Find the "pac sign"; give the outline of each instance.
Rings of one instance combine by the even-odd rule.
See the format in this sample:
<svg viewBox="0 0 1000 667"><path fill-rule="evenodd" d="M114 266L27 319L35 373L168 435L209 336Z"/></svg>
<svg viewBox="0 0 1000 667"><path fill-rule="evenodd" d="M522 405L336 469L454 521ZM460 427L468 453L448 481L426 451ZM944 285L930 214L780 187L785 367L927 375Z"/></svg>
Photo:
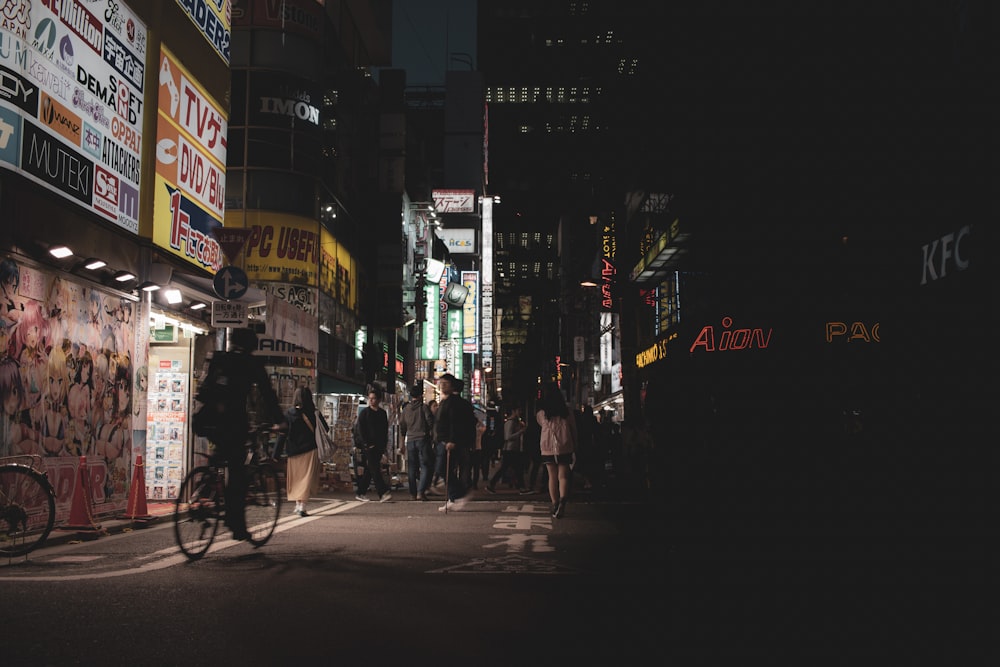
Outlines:
<svg viewBox="0 0 1000 667"><path fill-rule="evenodd" d="M214 278L213 285L216 294L222 298L228 300L238 299L245 295L247 291L249 282L247 275L242 269L232 266L225 266L217 272Z"/></svg>

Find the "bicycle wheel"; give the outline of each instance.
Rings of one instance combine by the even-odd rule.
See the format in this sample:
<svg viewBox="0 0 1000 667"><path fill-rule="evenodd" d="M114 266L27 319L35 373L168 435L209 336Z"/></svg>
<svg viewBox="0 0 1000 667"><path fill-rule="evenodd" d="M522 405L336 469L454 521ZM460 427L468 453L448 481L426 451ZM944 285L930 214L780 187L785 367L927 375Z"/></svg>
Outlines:
<svg viewBox="0 0 1000 667"><path fill-rule="evenodd" d="M20 464L5 464L0 467L0 555L17 556L26 554L44 543L53 528L55 519L55 494L47 476L28 466Z"/></svg>
<svg viewBox="0 0 1000 667"><path fill-rule="evenodd" d="M216 470L207 466L193 468L185 478L181 486L175 504L174 521L175 535L179 548L190 560L197 560L207 552L212 543L217 532L224 500L220 495L220 484Z"/></svg>
<svg viewBox="0 0 1000 667"><path fill-rule="evenodd" d="M281 502L280 486L276 472L270 464L256 464L248 466L247 471L249 484L247 493L245 513L247 526L250 536L249 541L256 547L262 546L269 540L273 533L280 514Z"/></svg>

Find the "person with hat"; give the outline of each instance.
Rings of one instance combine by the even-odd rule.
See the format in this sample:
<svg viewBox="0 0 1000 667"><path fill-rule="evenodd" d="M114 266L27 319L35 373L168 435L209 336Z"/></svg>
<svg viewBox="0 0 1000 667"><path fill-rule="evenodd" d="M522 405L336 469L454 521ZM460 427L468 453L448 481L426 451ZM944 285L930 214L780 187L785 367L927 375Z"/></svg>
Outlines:
<svg viewBox="0 0 1000 667"><path fill-rule="evenodd" d="M438 509L445 512L462 509L466 501L466 496L471 479L471 453L476 441L478 423L472 405L460 395L462 381L447 373L438 378L438 388L442 396L436 416L435 427L436 440L444 444L446 460L447 496L446 503Z"/></svg>
<svg viewBox="0 0 1000 667"><path fill-rule="evenodd" d="M410 388L410 401L403 406L399 421L401 433L404 439L404 448L407 464L407 476L410 495L413 500L426 501L431 474L433 455L432 449L433 416L430 409L423 401L423 389L418 383Z"/></svg>

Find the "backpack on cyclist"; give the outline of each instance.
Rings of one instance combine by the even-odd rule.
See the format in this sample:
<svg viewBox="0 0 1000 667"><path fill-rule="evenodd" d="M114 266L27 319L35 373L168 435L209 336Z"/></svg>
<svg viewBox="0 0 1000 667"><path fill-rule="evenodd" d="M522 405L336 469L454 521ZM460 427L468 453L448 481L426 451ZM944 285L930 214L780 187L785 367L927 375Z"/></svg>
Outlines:
<svg viewBox="0 0 1000 667"><path fill-rule="evenodd" d="M246 399L239 387L246 373L244 369L239 368L239 360L235 355L225 352L215 352L211 358L206 376L199 389L195 399L203 404L192 416L192 429L196 435L208 438L214 442L214 438L230 429L239 428L239 424L245 424L247 413Z"/></svg>

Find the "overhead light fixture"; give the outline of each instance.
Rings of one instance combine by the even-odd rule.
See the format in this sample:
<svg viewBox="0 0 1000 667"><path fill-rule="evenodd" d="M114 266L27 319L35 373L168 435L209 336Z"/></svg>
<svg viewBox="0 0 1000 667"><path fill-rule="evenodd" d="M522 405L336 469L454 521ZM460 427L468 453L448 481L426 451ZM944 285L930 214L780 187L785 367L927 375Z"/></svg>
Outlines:
<svg viewBox="0 0 1000 667"><path fill-rule="evenodd" d="M147 292L152 292L161 289L161 286L157 284L150 281L144 281L139 287L140 290Z"/></svg>
<svg viewBox="0 0 1000 667"><path fill-rule="evenodd" d="M53 247L49 249L49 253L55 258L62 259L73 255L73 251L68 247L64 245L59 245Z"/></svg>
<svg viewBox="0 0 1000 667"><path fill-rule="evenodd" d="M114 273L114 279L119 282L125 282L136 279L136 275L128 271L121 270Z"/></svg>
<svg viewBox="0 0 1000 667"><path fill-rule="evenodd" d="M205 308L206 304L203 302L195 302L190 305L190 309L193 310L200 310Z"/></svg>
<svg viewBox="0 0 1000 667"><path fill-rule="evenodd" d="M84 264L84 268L90 270L94 270L105 267L107 265L105 261L97 258L88 258Z"/></svg>
<svg viewBox="0 0 1000 667"><path fill-rule="evenodd" d="M182 294L180 290L175 288L170 288L172 289L167 289L164 293L165 298L169 304L177 304L181 302L183 298Z"/></svg>

